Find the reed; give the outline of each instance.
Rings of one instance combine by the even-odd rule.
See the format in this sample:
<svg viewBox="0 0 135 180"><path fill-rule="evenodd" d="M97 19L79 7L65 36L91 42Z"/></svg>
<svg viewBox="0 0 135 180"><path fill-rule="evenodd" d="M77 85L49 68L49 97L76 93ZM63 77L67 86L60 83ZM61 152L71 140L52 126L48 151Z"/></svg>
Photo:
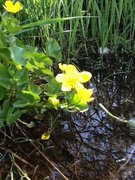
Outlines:
<svg viewBox="0 0 135 180"><path fill-rule="evenodd" d="M68 55L71 53L76 54L81 47L85 48L86 52L88 51L87 46L87 40L90 39L96 44L96 49L99 47L109 47L112 51L116 51L120 47L125 49L129 49L133 51L135 49L134 45L135 27L135 1L133 0L126 1L122 0L102 0L104 1L96 0L71 0L73 1L63 0L58 1L52 0L32 0L26 1L22 0L22 4L24 5L24 10L19 15L20 20L26 20L30 22L38 21L43 19L54 18L73 17L78 16L82 17L85 16L89 16L89 17L66 21L54 23L49 25L45 25L37 28L22 35L24 39L35 45L44 47L44 43L47 38L52 37L56 38L59 42L63 50L68 50ZM93 18L90 16L95 16Z"/></svg>

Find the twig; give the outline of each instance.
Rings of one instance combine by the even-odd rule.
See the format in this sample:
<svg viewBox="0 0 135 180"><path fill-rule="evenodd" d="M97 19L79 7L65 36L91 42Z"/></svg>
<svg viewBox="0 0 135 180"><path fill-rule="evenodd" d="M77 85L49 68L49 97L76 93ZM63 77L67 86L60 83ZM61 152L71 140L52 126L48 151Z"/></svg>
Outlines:
<svg viewBox="0 0 135 180"><path fill-rule="evenodd" d="M35 168L32 164L27 161L19 156L15 153L10 150L9 151L10 153L19 160L26 164L27 165L28 165L33 168Z"/></svg>
<svg viewBox="0 0 135 180"><path fill-rule="evenodd" d="M14 164L17 168L22 174L23 176L24 174L24 176L27 180L31 180L27 175L27 173L23 172L21 168L14 162L13 161Z"/></svg>
<svg viewBox="0 0 135 180"><path fill-rule="evenodd" d="M119 173L123 168L124 170L124 167L128 164L134 153L135 149L135 148L134 148L131 153L126 162L119 168L117 173Z"/></svg>
<svg viewBox="0 0 135 180"><path fill-rule="evenodd" d="M58 172L59 172L59 173L65 180L69 180L58 168L53 164L55 163L52 163L46 155L41 152L39 148L37 148L35 144L31 141L30 142L38 151L50 165ZM24 136L28 138L26 135L19 126L18 127L23 134Z"/></svg>

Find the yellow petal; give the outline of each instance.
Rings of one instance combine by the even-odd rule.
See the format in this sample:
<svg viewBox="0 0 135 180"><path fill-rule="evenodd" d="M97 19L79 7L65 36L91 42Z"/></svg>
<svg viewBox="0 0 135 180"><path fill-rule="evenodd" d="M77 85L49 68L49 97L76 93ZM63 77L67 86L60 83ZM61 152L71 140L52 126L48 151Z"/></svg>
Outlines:
<svg viewBox="0 0 135 180"><path fill-rule="evenodd" d="M5 4L4 8L9 12L13 9L13 5L12 1L6 1Z"/></svg>
<svg viewBox="0 0 135 180"><path fill-rule="evenodd" d="M50 139L50 137L51 133L49 132L42 134L41 139L42 140L46 140Z"/></svg>
<svg viewBox="0 0 135 180"><path fill-rule="evenodd" d="M9 0L5 2L5 6L8 8L14 7L13 6L13 2Z"/></svg>
<svg viewBox="0 0 135 180"><path fill-rule="evenodd" d="M16 2L13 6L13 2L8 0L8 1L5 2L5 6L4 7L8 12L15 13L21 10L22 8L21 4L18 2Z"/></svg>
<svg viewBox="0 0 135 180"><path fill-rule="evenodd" d="M48 100L53 106L57 106L58 102L59 104L59 99L58 99L55 97L49 97Z"/></svg>
<svg viewBox="0 0 135 180"><path fill-rule="evenodd" d="M93 90L91 89L81 88L83 89L79 89L77 92L78 96L81 102L82 101L84 103L92 101L94 98L91 97L93 93Z"/></svg>
<svg viewBox="0 0 135 180"><path fill-rule="evenodd" d="M89 81L92 76L92 74L90 72L84 71L80 73L79 73L78 77L79 75L79 82L84 83L88 81Z"/></svg>
<svg viewBox="0 0 135 180"><path fill-rule="evenodd" d="M59 67L62 71L65 71L67 66L66 64L61 64L60 62Z"/></svg>
<svg viewBox="0 0 135 180"><path fill-rule="evenodd" d="M62 71L65 71L65 73L69 73L74 71L77 72L77 70L75 66L70 64L69 65L65 64L61 64L60 62L59 67Z"/></svg>
<svg viewBox="0 0 135 180"><path fill-rule="evenodd" d="M78 90L84 88L83 84L82 84L79 82L77 82L74 87L75 87L76 91L80 91Z"/></svg>
<svg viewBox="0 0 135 180"><path fill-rule="evenodd" d="M75 66L70 64L68 65L67 66L65 70L66 73L70 73L75 72L73 73L78 72Z"/></svg>
<svg viewBox="0 0 135 180"><path fill-rule="evenodd" d="M14 5L14 7L17 11L22 9L22 7L20 3L18 2L17 1Z"/></svg>
<svg viewBox="0 0 135 180"><path fill-rule="evenodd" d="M58 74L55 78L57 82L63 82L64 80L64 76L66 75L62 74Z"/></svg>
<svg viewBox="0 0 135 180"><path fill-rule="evenodd" d="M72 87L70 83L66 83L66 82L62 84L61 90L64 91L71 91Z"/></svg>
<svg viewBox="0 0 135 180"><path fill-rule="evenodd" d="M93 101L94 99L94 97L91 97L89 100L89 102Z"/></svg>

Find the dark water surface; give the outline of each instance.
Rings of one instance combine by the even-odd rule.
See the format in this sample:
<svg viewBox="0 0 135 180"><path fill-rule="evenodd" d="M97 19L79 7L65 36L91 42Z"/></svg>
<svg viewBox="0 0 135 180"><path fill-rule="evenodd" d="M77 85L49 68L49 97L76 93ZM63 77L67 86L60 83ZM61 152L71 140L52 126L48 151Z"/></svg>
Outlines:
<svg viewBox="0 0 135 180"><path fill-rule="evenodd" d="M55 124L51 137L49 141L41 141L40 138L41 132L46 126L46 120L50 121L50 117L55 120L56 115L52 113L51 116L46 116L44 122L41 121L36 127L35 130L27 130L22 128L28 137L32 139L35 138L34 142L41 151L46 154L53 163L66 175L69 180L125 180L135 180L135 129L129 127L125 124L121 123L107 115L97 104L101 103L113 114L124 119L135 121L135 75L134 70L127 73L129 71L127 62L121 65L122 59L118 62L115 60L113 65L107 65L106 61L103 67L92 67L92 65L86 62L81 62L84 66L80 69L91 71L93 75L92 79L88 85L94 89L94 95L95 99L89 106L89 110L84 113L62 113ZM23 137L22 131L16 130L15 132L9 133L11 137L1 136L1 141L4 144L1 149L3 150L0 157L1 161L0 173L6 169L7 175L11 169L11 164L9 156L3 156L4 148L12 150L16 154L29 162L30 164L25 163L19 159L22 163L18 165L26 171L29 177L34 180L53 179L59 180L63 179L60 174L51 167L35 148L32 147L27 139ZM33 170L27 168L25 169L26 166L34 166ZM8 176L1 176L0 176L2 180L6 179ZM20 176L16 175L16 179L20 179ZM35 133L39 133L37 137ZM17 171L13 169L13 173Z"/></svg>
<svg viewBox="0 0 135 180"><path fill-rule="evenodd" d="M135 129L131 129L126 125L110 118L109 116L98 107L98 103L102 103L111 112L119 117L125 118L130 120L135 118L135 106L134 102L135 98L135 89L129 86L121 87L119 83L123 77L123 75L119 77L118 84L114 79L117 77L113 76L113 81L107 81L103 83L103 79L100 79L101 73L96 74L96 80L98 81L90 85L95 89L95 103L91 104L90 105L89 111L83 114L77 114L73 115L64 122L64 126L65 134L69 132L70 138L64 140L65 145L63 145L66 149L73 157L73 162L68 166L72 166L72 171L74 168L74 177L73 172L68 176L72 179L78 178L79 179L87 178L88 179L126 179L135 179ZM96 102L97 104L95 107Z"/></svg>

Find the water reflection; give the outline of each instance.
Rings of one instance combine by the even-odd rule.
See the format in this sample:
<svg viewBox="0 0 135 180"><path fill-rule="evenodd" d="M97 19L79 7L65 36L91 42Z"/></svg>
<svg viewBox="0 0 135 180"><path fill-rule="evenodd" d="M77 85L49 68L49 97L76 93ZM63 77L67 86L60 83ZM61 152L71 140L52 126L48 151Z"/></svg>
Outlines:
<svg viewBox="0 0 135 180"><path fill-rule="evenodd" d="M66 161L59 162L60 167L70 179L85 179L96 180L122 179L135 179L135 149L134 136L130 134L132 130L124 124L116 121L111 118L104 112L99 108L98 103L102 103L110 111L117 116L127 119L135 118L135 88L131 84L126 82L127 78L127 73L118 73L114 75L110 76L109 72L99 71L96 73L94 73L93 82L89 85L95 90L95 101L92 106L91 103L88 112L82 114L80 113L69 116L68 114L64 117L63 124L64 129L63 130L61 138L65 138L60 145L66 150L65 156L67 155ZM70 162L67 161L68 157L72 157ZM57 137L57 131L53 136ZM66 136L68 133L68 137Z"/></svg>
<svg viewBox="0 0 135 180"><path fill-rule="evenodd" d="M70 180L127 180L135 180L135 129L130 128L125 124L118 122L110 117L100 108L98 104L101 103L111 112L115 115L130 120L135 120L135 86L132 80L131 73L125 73L124 69L119 70L121 66L115 67L108 65L107 67L96 70L91 69L93 76L92 80L88 86L92 87L94 90L95 98L94 102L91 103L88 111L84 113L78 113L70 114L62 111L53 128L51 137L49 141L40 141L41 133L50 128L50 121L55 120L57 116L56 112L52 111L51 116L46 113L44 115L38 116L38 120L36 119L36 125L34 129L29 129L22 125L4 129L4 134L2 131L0 135L1 145L0 159L1 167L0 174L0 179L6 179L7 175L13 165L9 157L11 157L11 152L8 157L9 149L20 157L18 160L16 155L16 161L24 171L28 173L32 180L46 179L50 180L54 179L58 180L62 179L60 174L52 168L30 142L34 142L35 146L39 148L68 178ZM33 115L31 116L25 116L24 121L29 121L33 120ZM83 69L88 70L92 66L86 64ZM5 178L1 178L2 170ZM16 179L20 179L20 175L18 175ZM24 163L23 159L28 161Z"/></svg>

